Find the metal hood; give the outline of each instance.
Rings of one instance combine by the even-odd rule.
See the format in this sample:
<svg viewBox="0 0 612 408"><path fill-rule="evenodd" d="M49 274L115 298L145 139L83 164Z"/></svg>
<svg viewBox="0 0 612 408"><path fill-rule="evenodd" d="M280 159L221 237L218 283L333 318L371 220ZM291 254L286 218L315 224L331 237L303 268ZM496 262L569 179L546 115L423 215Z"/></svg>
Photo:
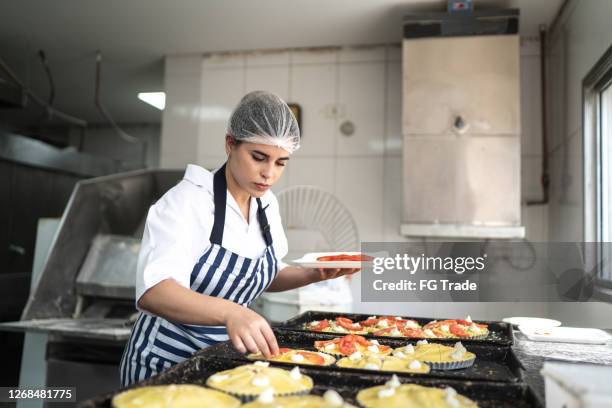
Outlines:
<svg viewBox="0 0 612 408"><path fill-rule="evenodd" d="M413 15L405 19L403 47L403 192L404 198L401 231L404 236L458 238L523 238L525 231L521 225L520 188L520 75L518 24L518 12L503 12L499 17L488 11L482 19L464 14L456 17L442 12L439 17L429 14L421 21Z"/></svg>

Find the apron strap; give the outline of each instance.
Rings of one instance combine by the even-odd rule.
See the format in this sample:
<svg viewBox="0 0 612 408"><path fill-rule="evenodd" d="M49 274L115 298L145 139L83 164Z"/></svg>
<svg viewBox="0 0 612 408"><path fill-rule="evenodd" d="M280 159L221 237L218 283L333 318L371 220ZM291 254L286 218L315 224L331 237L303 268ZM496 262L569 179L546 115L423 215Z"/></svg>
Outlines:
<svg viewBox="0 0 612 408"><path fill-rule="evenodd" d="M227 198L227 183L225 173L226 163L214 174L213 181L214 205L215 205L214 216L214 222L210 237L210 242L217 245L222 246L223 235L225 220L225 214ZM265 211L268 206L263 209L261 200L257 197L257 217L263 237L268 247L273 243L270 228Z"/></svg>
<svg viewBox="0 0 612 408"><path fill-rule="evenodd" d="M217 245L222 246L223 234L225 221L225 217L227 194L227 183L225 175L225 170L226 164L224 163L222 167L214 174L213 181L214 207L215 205L214 216L214 222L210 237L210 242Z"/></svg>
<svg viewBox="0 0 612 408"><path fill-rule="evenodd" d="M262 203L260 199L261 198L257 198L258 209L257 216L264 239L266 243L266 246L270 246L273 242L271 234L270 228L265 211L265 210L269 205L262 209Z"/></svg>

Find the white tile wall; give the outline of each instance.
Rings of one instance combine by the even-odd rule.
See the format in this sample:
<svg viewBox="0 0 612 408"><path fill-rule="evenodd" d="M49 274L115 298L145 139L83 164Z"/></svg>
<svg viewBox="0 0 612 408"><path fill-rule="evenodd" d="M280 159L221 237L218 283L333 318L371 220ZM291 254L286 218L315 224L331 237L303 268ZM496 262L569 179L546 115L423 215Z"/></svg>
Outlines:
<svg viewBox="0 0 612 408"><path fill-rule="evenodd" d="M234 108L245 93L245 81L244 68L227 68L225 69L203 69L202 74L200 118L201 123L197 150L199 158L224 158L226 154L224 146L228 120Z"/></svg>
<svg viewBox="0 0 612 408"><path fill-rule="evenodd" d="M290 172L288 178L288 185L292 186L299 185L311 185L316 186L331 193L335 193L335 179L333 176L335 173L336 159L332 157L324 157L320 158L308 157L300 157L297 155L290 159L289 168Z"/></svg>
<svg viewBox="0 0 612 408"><path fill-rule="evenodd" d="M383 182L383 157L337 157L335 175L336 195L348 208L357 222L361 241L381 241L383 229Z"/></svg>
<svg viewBox="0 0 612 408"><path fill-rule="evenodd" d="M336 134L336 151L338 156L373 155L382 156L384 152L385 88L385 64L381 61L371 63L354 63L340 64L338 79L338 102L342 113L339 118L338 128ZM340 125L346 121L350 121L354 126L354 133L350 135L345 135L340 132Z"/></svg>
<svg viewBox="0 0 612 408"><path fill-rule="evenodd" d="M196 162L198 158L197 146L200 129L200 106L201 100L200 85L202 78L201 66L200 62L192 58L170 57L166 59L165 91L167 95L166 100L167 106L162 115L162 125L160 147L160 168L182 168L188 163Z"/></svg>
<svg viewBox="0 0 612 408"><path fill-rule="evenodd" d="M334 112L336 105L337 64L294 64L291 69L290 89L291 101L299 104L302 109L302 137L301 146L295 157L334 157L336 153L335 133L336 127L336 116ZM307 56L315 53L308 51Z"/></svg>
<svg viewBox="0 0 612 408"><path fill-rule="evenodd" d="M257 90L265 90L276 93L278 95L284 100L289 101L289 68L288 63L284 65L256 66L252 67L247 65L246 72L246 86L245 93Z"/></svg>

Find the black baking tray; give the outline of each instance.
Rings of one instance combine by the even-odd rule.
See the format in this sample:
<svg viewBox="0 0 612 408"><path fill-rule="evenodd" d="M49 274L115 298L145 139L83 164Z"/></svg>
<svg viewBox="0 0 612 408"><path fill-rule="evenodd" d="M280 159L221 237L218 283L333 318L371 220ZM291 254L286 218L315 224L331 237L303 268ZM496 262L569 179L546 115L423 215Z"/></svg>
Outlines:
<svg viewBox="0 0 612 408"><path fill-rule="evenodd" d="M356 322L366 320L370 315L364 314L346 313L315 311L307 311L281 323L275 324L274 327L292 330L300 332L313 332L304 328L304 324L314 321L319 321L325 319L333 320L339 316L348 318ZM477 323L483 323L488 325L489 333L487 337L480 339L460 339L463 344L488 344L496 346L510 346L514 344L514 339L512 325L503 322L493 321L484 321L478 320ZM415 320L421 325L425 325L433 320L446 320L441 318L408 317L403 318ZM369 338L374 338L379 340L391 338L386 336L375 336L371 334L364 334L363 336ZM432 339L437 342L446 343L454 343L459 339ZM406 340L407 338L402 337L401 339ZM342 335L340 332L335 335ZM410 338L417 340L420 338Z"/></svg>
<svg viewBox="0 0 612 408"><path fill-rule="evenodd" d="M443 388L448 386L452 387L461 394L477 402L480 408L543 408L533 391L524 383L515 383L468 381L434 378L414 377L412 378L401 378L402 382ZM242 361L227 359L219 359L213 349L220 346L213 346L196 354L187 360L154 377L134 385L133 387L167 384L191 384L204 385L208 377L214 373L242 365ZM365 388L383 384L390 379L391 374L373 373L356 373L334 370L327 371L314 368L302 367L302 373L311 377L315 384L312 393L321 396L327 389L333 389L339 392L348 403L356 404L355 398L358 391ZM107 394L79 403L78 406L84 408L111 408L111 401L114 394Z"/></svg>
<svg viewBox="0 0 612 408"><path fill-rule="evenodd" d="M473 366L464 369L452 370L431 370L428 374L408 373L395 373L401 377L420 377L445 378L474 381L517 382L522 381L522 365L510 347L494 347L475 344L468 344L465 348L477 356ZM314 342L318 340L328 340L339 336L328 333L315 333L311 332L301 333L275 328L274 332L280 347L296 348L315 351ZM239 353L227 342L205 350L207 354L219 359L228 359L241 362L245 364L251 362L244 355ZM328 366L317 366L299 365L322 371L342 371L355 373L360 375L371 373L371 370L338 367L334 365ZM386 345L395 348L404 346L408 343L404 340L383 338L378 342L382 345ZM296 365L295 363L271 362L272 365L291 367Z"/></svg>

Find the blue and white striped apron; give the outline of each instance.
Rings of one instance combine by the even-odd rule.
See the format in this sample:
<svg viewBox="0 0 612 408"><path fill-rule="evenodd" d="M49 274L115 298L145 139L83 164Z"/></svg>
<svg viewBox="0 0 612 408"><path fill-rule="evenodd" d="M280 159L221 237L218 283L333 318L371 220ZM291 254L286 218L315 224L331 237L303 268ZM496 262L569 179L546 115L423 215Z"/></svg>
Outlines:
<svg viewBox="0 0 612 408"><path fill-rule="evenodd" d="M257 216L266 244L266 248L262 256L257 259L243 257L222 247L222 240L225 221L226 198L227 190L224 165L215 173L213 186L215 211L214 222L210 237L211 244L193 268L190 279L190 289L202 294L224 298L246 307L265 290L276 276L277 262L272 243L270 229L261 200L257 198L258 210ZM197 350L229 340L225 326L199 326L171 322L160 317L141 312L132 330L123 354L120 366L121 387L125 387L150 377L188 358Z"/></svg>

